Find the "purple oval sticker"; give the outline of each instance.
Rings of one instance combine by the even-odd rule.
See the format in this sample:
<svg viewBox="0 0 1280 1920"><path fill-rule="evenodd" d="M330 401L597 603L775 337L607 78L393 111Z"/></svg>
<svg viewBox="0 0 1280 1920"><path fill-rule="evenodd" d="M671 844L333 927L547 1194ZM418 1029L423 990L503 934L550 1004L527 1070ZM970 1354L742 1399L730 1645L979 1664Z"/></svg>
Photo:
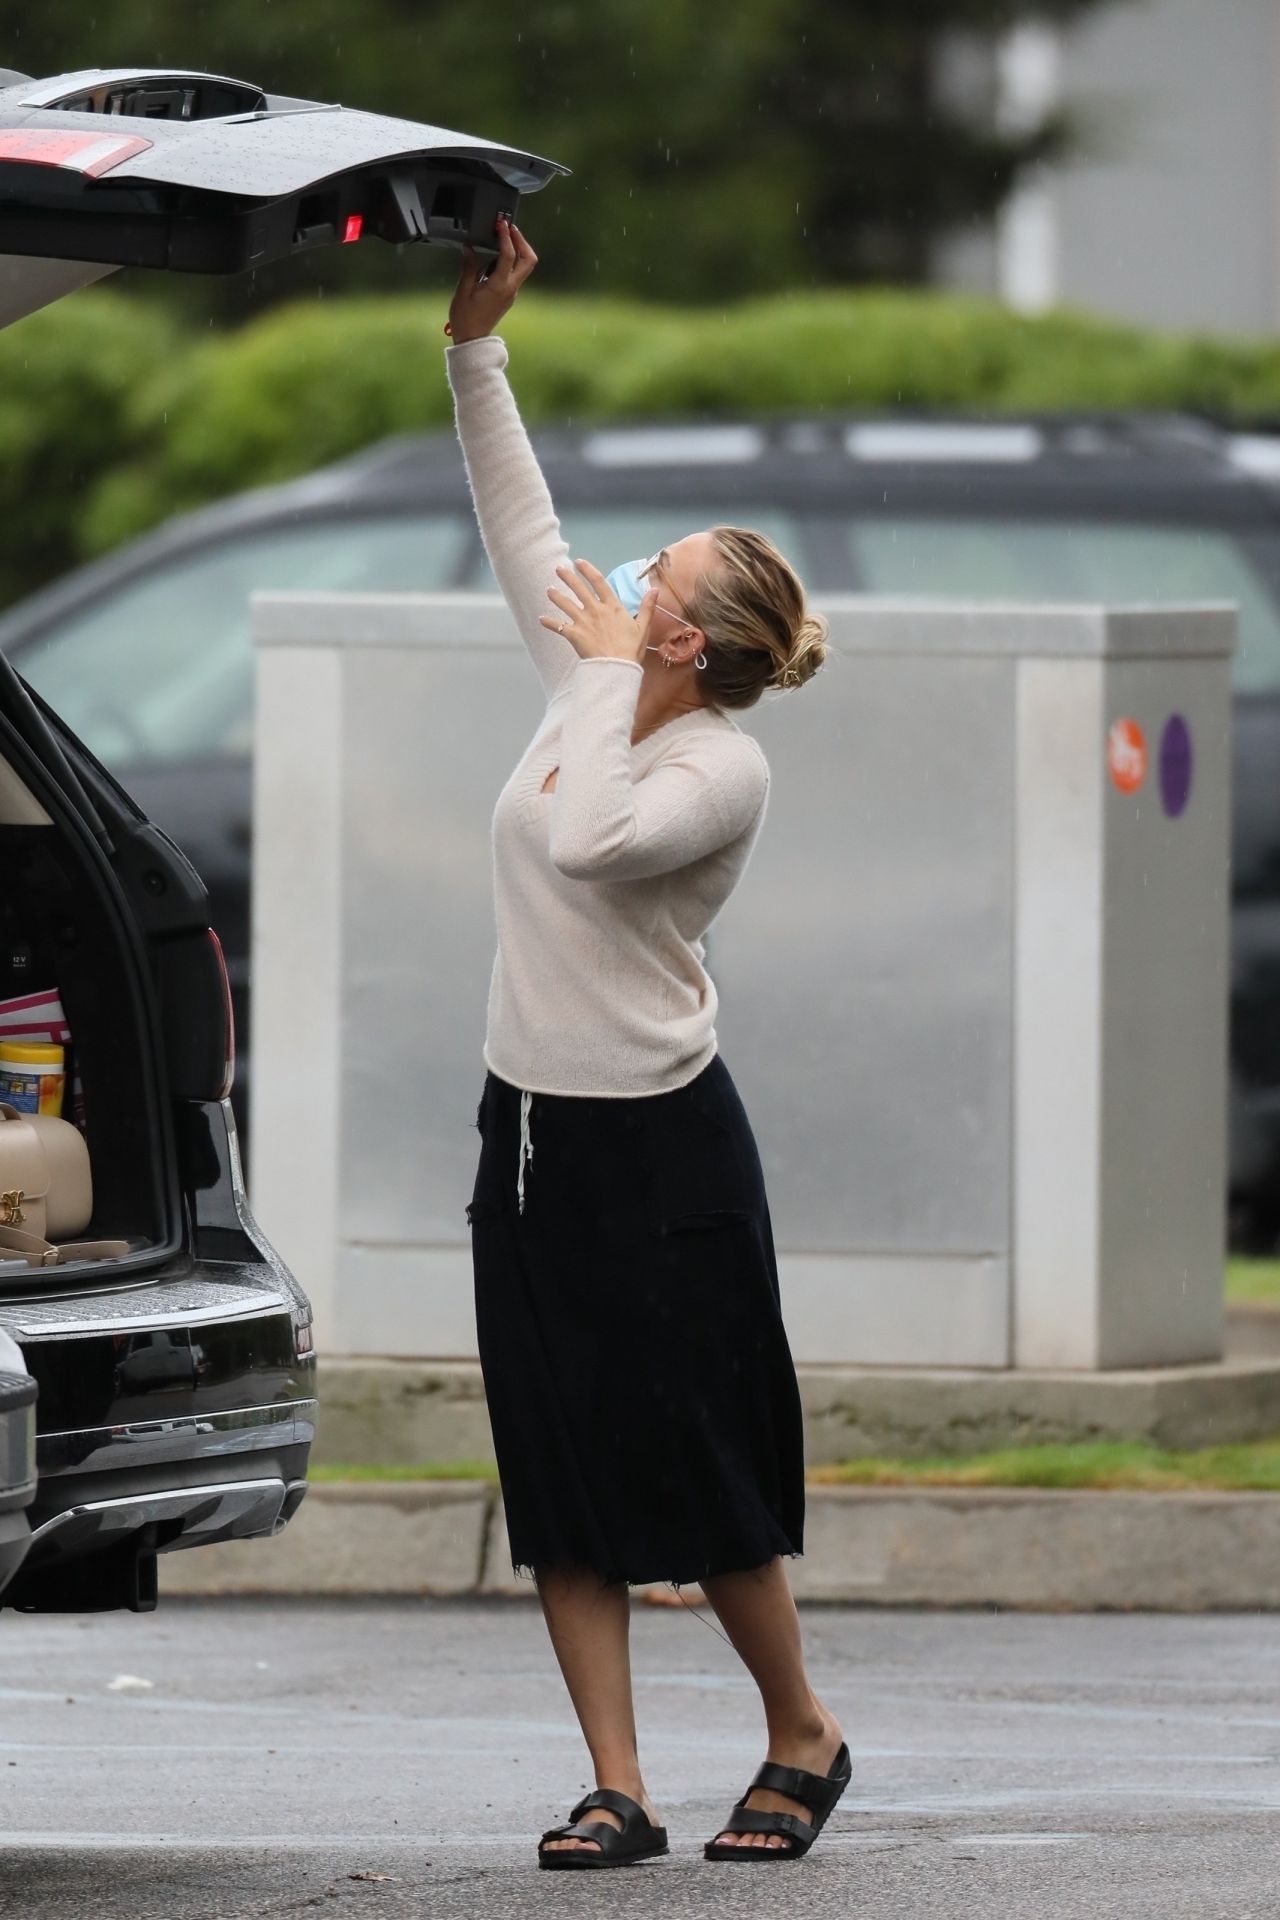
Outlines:
<svg viewBox="0 0 1280 1920"><path fill-rule="evenodd" d="M1184 717L1176 713L1169 718L1162 732L1159 753L1159 781L1163 808L1170 817L1178 817L1186 808L1192 785L1193 755L1190 731Z"/></svg>

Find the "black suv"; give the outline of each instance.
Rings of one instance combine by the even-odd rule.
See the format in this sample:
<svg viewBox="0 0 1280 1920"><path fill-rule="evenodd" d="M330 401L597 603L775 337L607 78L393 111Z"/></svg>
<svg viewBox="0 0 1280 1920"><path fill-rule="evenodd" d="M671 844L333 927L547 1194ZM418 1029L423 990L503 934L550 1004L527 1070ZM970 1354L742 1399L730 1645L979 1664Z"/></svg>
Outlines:
<svg viewBox="0 0 1280 1920"><path fill-rule="evenodd" d="M303 1496L315 1411L311 1309L301 1289L257 1230L246 1206L231 1105L234 1009L223 953L211 927L225 922L184 852L130 798L58 714L0 657L0 998L55 991L72 1038L76 1120L84 1128L94 1193L88 1236L123 1245L108 1257L41 1266L0 1246L0 1576L4 1604L29 1611L154 1606L159 1554L218 1540L270 1534L286 1524ZM492 257L495 218L564 169L485 140L325 103L269 95L251 82L178 70L92 70L42 80L3 71L0 75L0 325L6 325L121 266L227 274L323 246L382 240L474 245ZM129 726L129 697L104 664L103 710ZM164 682L166 644L182 654L181 630L162 635L157 681ZM16 1226L25 1194L3 1194L7 1223ZM175 714L172 746L183 752L184 722ZM39 1410L32 1487L32 1403ZM229 927L238 964L242 928Z"/></svg>
<svg viewBox="0 0 1280 1920"><path fill-rule="evenodd" d="M1242 615L1236 664L1232 1018L1231 1183L1237 1242L1270 1244L1280 1232L1280 440L1229 434L1197 421L1149 416L963 419L828 417L596 428L534 436L572 550L607 568L717 520L747 521L772 535L797 562L813 592L1014 600L1234 600ZM253 678L247 604L253 588L358 591L492 589L452 435L398 438L295 483L243 495L177 520L35 595L0 619L0 644L196 860L210 887L216 923L225 934L240 1031L247 1030Z"/></svg>

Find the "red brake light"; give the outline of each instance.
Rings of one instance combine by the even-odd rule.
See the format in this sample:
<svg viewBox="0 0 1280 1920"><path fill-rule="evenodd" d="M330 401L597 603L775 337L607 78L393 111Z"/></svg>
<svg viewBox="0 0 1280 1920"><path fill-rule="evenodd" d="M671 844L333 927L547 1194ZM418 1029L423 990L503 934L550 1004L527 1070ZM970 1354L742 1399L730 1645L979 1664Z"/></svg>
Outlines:
<svg viewBox="0 0 1280 1920"><path fill-rule="evenodd" d="M342 243L347 244L355 242L361 238L363 227L363 214L356 213L347 215Z"/></svg>
<svg viewBox="0 0 1280 1920"><path fill-rule="evenodd" d="M235 1061L235 1038L234 1015L230 984L221 942L213 929L208 929L208 936L214 951L222 989L224 1024L224 1049L225 1065L222 1083L215 1096L221 1100L229 1097L234 1083Z"/></svg>

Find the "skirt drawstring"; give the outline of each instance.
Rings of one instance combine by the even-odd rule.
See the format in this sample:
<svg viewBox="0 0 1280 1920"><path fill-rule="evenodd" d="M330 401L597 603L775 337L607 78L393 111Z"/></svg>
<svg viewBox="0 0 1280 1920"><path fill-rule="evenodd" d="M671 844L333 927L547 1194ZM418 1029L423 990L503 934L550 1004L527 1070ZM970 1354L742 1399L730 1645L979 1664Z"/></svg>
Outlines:
<svg viewBox="0 0 1280 1920"><path fill-rule="evenodd" d="M534 1150L530 1132L530 1113L532 1094L529 1090L522 1090L520 1101L520 1137L517 1184L518 1203L519 1211L523 1214L525 1201L524 1190L524 1179L526 1159L531 1163Z"/></svg>

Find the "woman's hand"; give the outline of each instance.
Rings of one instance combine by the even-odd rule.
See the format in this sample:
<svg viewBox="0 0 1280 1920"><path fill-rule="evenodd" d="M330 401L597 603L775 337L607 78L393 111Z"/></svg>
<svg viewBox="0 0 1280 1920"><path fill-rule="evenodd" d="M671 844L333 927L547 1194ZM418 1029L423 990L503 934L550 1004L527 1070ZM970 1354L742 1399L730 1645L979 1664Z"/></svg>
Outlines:
<svg viewBox="0 0 1280 1920"><path fill-rule="evenodd" d="M488 336L511 307L521 287L537 265L537 255L522 234L503 214L495 222L498 239L498 257L485 274L475 250L470 245L463 249L464 266L452 301L445 330L455 345Z"/></svg>
<svg viewBox="0 0 1280 1920"><path fill-rule="evenodd" d="M647 592L635 617L629 615L603 575L592 563L579 559L574 567L562 565L555 570L565 586L548 588L548 597L561 611L559 615L543 614L539 624L563 634L582 658L615 657L642 663L649 629L659 590L656 585Z"/></svg>

